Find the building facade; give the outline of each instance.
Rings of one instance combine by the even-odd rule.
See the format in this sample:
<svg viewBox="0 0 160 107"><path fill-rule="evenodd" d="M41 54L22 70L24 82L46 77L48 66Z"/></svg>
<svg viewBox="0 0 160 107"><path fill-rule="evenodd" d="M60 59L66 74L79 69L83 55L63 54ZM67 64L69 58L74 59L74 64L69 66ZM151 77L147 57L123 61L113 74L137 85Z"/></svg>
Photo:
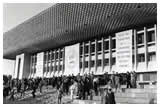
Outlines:
<svg viewBox="0 0 160 107"><path fill-rule="evenodd" d="M4 34L7 35L24 35L24 37L19 36L20 41L23 46L15 42L16 48L8 49L13 46L13 43L9 43L10 39L4 37L4 41L7 45L4 44L4 51L5 49L4 57L9 58L16 57L16 65L14 74L14 78L28 78L45 77L50 78L54 76L69 75L75 75L79 73L82 75L94 72L95 75L102 75L107 72L111 74L118 72L119 73L125 73L128 71L136 71L138 76L137 80L141 82L156 81L157 79L156 47L157 37L157 33L156 4L58 4L50 8L39 14L33 18L14 29ZM68 66L66 60L73 64L71 68L74 67L74 63L76 64L77 71L66 71ZM131 32L127 35L121 35L125 37L120 41L119 35L127 32ZM120 47L119 43L123 44L123 39L129 40L124 42L124 47ZM129 66L124 69L119 68L119 65L124 66ZM127 59L120 63L120 56L123 60L123 57ZM66 52L68 46L71 50ZM74 50L72 53L71 51L74 46ZM68 53L72 54L70 58ZM73 60L75 56L77 59ZM27 44L28 38L30 39ZM68 55L69 59L66 59ZM123 65L124 62L127 65ZM127 63L124 61L128 61Z"/></svg>

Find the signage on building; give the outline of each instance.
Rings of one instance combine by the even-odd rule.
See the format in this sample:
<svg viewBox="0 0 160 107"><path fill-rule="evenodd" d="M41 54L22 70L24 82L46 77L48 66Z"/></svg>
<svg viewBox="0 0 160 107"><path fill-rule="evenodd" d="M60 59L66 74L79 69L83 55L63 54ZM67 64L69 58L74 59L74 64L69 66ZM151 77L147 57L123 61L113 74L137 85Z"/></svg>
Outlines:
<svg viewBox="0 0 160 107"><path fill-rule="evenodd" d="M43 75L43 68L44 56L44 52L39 53L37 55L37 59L36 72L35 77L42 77Z"/></svg>
<svg viewBox="0 0 160 107"><path fill-rule="evenodd" d="M65 49L65 70L64 75L73 75L71 74L76 75L79 73L79 45L80 47L79 43L71 46L66 46Z"/></svg>
<svg viewBox="0 0 160 107"><path fill-rule="evenodd" d="M127 30L129 31L125 31L117 33L116 34L116 72L123 73L128 72L126 71L131 71L132 69L132 30Z"/></svg>

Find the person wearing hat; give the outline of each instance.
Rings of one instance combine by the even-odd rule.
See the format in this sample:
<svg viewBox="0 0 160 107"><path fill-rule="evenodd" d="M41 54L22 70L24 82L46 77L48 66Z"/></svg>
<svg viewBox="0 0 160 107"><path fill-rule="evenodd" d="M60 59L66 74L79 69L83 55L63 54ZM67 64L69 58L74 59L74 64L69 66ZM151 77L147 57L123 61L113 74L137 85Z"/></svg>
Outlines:
<svg viewBox="0 0 160 107"><path fill-rule="evenodd" d="M105 99L104 103L107 104L116 104L114 92L113 92L111 87L109 85L107 89L106 88L105 96L104 101Z"/></svg>

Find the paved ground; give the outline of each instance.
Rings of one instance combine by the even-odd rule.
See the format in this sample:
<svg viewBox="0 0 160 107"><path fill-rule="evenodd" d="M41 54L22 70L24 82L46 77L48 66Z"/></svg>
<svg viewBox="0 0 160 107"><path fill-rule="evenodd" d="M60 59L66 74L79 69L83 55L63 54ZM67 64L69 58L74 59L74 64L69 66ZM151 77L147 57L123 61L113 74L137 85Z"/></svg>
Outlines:
<svg viewBox="0 0 160 107"><path fill-rule="evenodd" d="M6 104L57 104L57 94L56 90L51 87L47 88L49 89L44 89L43 93L40 93L38 90L36 93L36 98L32 98L32 96L31 91L27 91L24 97L22 98L21 99L20 94L15 95L15 101L13 101L9 100L9 97L5 99L3 99L3 103ZM84 104L88 103L86 104L100 103L99 101L93 100L94 101L88 100L79 100L75 99L74 101L71 101L70 96L66 96L68 95L64 96L63 95L62 104ZM95 100L95 97L94 98Z"/></svg>

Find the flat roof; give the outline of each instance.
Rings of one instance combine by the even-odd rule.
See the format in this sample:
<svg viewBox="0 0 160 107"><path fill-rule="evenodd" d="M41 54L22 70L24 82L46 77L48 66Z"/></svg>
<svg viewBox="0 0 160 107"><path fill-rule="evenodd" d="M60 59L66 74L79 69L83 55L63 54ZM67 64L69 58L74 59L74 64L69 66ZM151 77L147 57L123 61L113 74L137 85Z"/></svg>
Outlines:
<svg viewBox="0 0 160 107"><path fill-rule="evenodd" d="M34 53L43 51L60 47L78 42L84 41L93 38L97 37L103 34L108 35L120 31L148 24L157 23L157 3L62 3L58 4L58 3L40 13L14 28L4 33L3 38L3 58L10 59L15 59L17 54L26 53Z"/></svg>

